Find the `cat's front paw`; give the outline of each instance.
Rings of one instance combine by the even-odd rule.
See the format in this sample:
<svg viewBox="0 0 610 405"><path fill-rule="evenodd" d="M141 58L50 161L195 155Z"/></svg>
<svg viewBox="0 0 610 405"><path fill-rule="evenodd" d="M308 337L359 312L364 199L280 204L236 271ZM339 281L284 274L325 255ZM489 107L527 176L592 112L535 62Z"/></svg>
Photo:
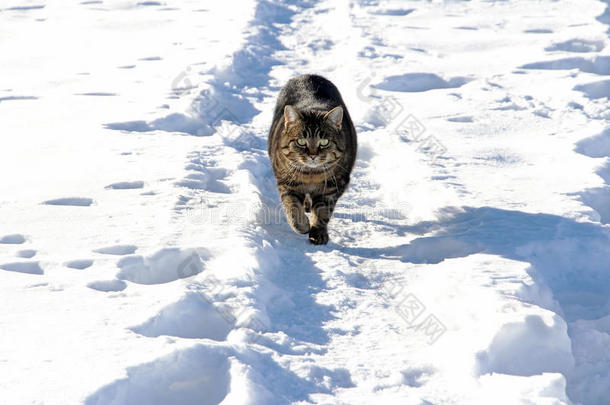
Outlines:
<svg viewBox="0 0 610 405"><path fill-rule="evenodd" d="M312 227L309 232L309 240L312 244L316 245L320 245L327 244L329 240L329 238L328 233L326 228L314 227Z"/></svg>

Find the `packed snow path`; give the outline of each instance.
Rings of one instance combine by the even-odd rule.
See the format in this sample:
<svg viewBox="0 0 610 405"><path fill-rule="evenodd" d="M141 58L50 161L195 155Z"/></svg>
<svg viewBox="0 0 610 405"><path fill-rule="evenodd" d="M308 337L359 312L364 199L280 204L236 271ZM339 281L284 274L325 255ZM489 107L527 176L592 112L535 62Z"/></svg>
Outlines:
<svg viewBox="0 0 610 405"><path fill-rule="evenodd" d="M70 4L7 0L0 7L0 127L3 142L0 151L0 399L7 404L399 404L607 404L610 399L610 86L610 3L593 0L470 2L283 1L247 0L232 3L92 1ZM340 201L330 227L331 243L321 247L292 232L284 220L266 152L266 139L277 92L290 77L310 71L324 75L340 88L359 132L359 153L350 188Z"/></svg>

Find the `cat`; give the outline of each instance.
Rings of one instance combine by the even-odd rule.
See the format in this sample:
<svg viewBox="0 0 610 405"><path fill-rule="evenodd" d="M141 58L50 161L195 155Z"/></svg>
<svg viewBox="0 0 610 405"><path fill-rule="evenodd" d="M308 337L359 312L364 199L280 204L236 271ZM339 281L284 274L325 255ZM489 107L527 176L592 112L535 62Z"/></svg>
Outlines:
<svg viewBox="0 0 610 405"><path fill-rule="evenodd" d="M268 151L276 181L283 209L289 224L295 232L309 235L309 241L314 245L326 244L329 240L327 226L331 218L337 201L347 188L356 157L357 147L357 135L348 111L338 90L329 80L317 75L302 75L289 80L279 93L268 140ZM311 212L311 220L305 213Z"/></svg>

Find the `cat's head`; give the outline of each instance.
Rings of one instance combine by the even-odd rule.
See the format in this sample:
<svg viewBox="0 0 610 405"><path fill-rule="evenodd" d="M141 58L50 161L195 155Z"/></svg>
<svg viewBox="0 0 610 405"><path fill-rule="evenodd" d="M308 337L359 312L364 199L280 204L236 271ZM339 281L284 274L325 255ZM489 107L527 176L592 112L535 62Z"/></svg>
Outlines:
<svg viewBox="0 0 610 405"><path fill-rule="evenodd" d="M343 140L341 133L341 129L343 117L343 109L340 105L327 112L322 113L314 112L300 111L288 104L284 109L284 130L282 134L282 151L288 160L298 167L307 170L325 170L337 164L342 156Z"/></svg>

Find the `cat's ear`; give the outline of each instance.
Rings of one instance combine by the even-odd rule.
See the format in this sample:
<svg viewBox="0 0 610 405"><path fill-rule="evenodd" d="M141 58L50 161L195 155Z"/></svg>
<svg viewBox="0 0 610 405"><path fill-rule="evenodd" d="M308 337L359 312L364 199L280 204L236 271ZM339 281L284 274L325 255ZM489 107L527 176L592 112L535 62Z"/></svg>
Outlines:
<svg viewBox="0 0 610 405"><path fill-rule="evenodd" d="M334 108L325 114L324 118L330 122L337 130L340 130L341 128L343 116L343 108L340 106Z"/></svg>
<svg viewBox="0 0 610 405"><path fill-rule="evenodd" d="M301 117L299 113L294 107L290 105L286 105L284 109L284 117L285 125L287 126L292 124L300 120L302 118Z"/></svg>

